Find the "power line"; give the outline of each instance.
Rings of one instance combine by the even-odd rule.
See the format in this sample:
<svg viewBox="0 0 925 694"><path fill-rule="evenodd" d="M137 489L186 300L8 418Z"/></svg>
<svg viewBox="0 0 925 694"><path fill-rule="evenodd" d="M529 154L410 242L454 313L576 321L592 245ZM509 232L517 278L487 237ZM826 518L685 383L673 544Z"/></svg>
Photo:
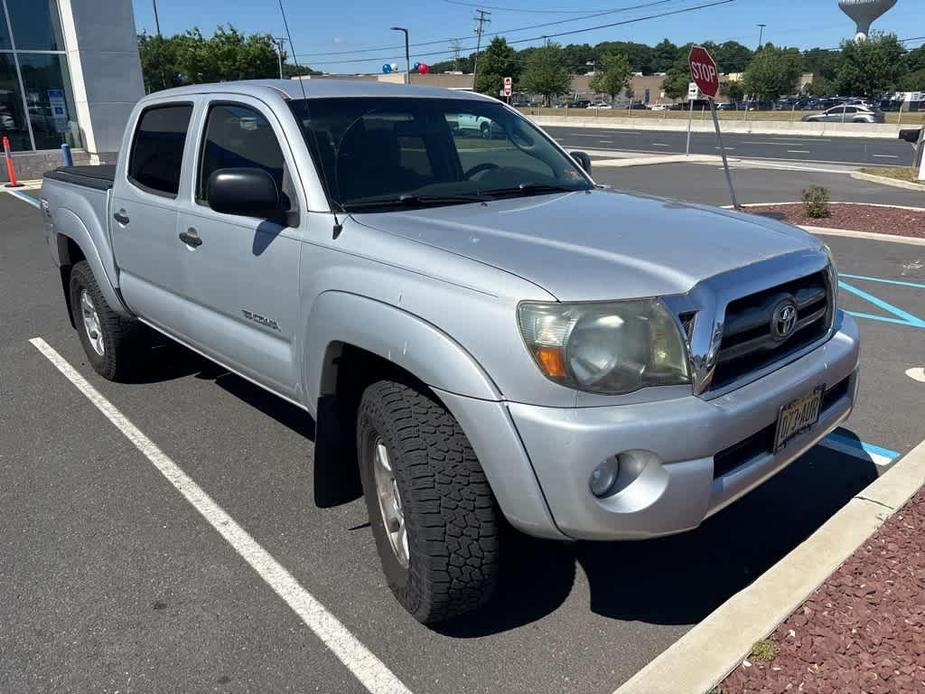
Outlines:
<svg viewBox="0 0 925 694"><path fill-rule="evenodd" d="M591 9L578 10L572 9L536 9L516 8L481 4L465 2L461 0L442 0L449 4L478 8L486 8L499 11L503 11L538 14L586 14L590 12L596 12L599 10Z"/></svg>
<svg viewBox="0 0 925 694"><path fill-rule="evenodd" d="M617 27L649 20L696 11L703 9L730 4L736 0L714 0L714 1L698 5L630 19L578 29L536 36L507 42L509 45L513 45L577 34L600 29ZM376 62L389 59L391 55L378 58L368 58L333 61L314 62L315 65L350 64L370 62ZM443 55L453 53L445 50L418 53L419 57ZM463 50L473 50L472 46Z"/></svg>
<svg viewBox="0 0 925 694"><path fill-rule="evenodd" d="M515 28L511 28L483 34L483 37L488 38L540 28L559 25L638 9L642 9L677 2L687 2L691 0L651 0L646 2L585 14L581 16L529 25ZM403 49L403 46L381 46L381 47L300 54L300 57L307 57L341 55L349 55ZM442 45L459 39L461 37L449 37L451 38L412 43L411 48L422 46Z"/></svg>

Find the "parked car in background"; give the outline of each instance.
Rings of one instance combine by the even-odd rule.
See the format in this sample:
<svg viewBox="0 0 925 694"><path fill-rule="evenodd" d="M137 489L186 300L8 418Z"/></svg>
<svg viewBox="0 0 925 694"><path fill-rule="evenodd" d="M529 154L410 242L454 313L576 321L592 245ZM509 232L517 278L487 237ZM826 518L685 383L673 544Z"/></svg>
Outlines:
<svg viewBox="0 0 925 694"><path fill-rule="evenodd" d="M610 103L602 102L595 102L590 104L585 108L589 109L600 110L610 110L614 107Z"/></svg>
<svg viewBox="0 0 925 694"><path fill-rule="evenodd" d="M716 105L717 110L722 111L733 111L738 110L738 105L734 102L723 102Z"/></svg>
<svg viewBox="0 0 925 694"><path fill-rule="evenodd" d="M877 109L859 105L837 105L820 113L807 115L801 119L805 122L830 122L835 123L839 122L862 123L885 123L885 116L883 112Z"/></svg>
<svg viewBox="0 0 925 694"><path fill-rule="evenodd" d="M650 106L651 111L664 111L671 110L671 104L665 103L657 103Z"/></svg>

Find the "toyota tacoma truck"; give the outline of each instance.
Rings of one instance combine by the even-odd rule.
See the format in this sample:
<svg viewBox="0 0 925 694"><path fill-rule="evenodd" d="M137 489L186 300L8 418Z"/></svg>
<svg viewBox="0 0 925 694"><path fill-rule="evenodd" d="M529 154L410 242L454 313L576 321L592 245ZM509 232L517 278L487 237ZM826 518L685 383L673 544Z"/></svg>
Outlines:
<svg viewBox="0 0 925 694"><path fill-rule="evenodd" d="M314 497L324 507L363 495L387 582L399 602L418 620L431 624L474 609L490 598L514 531L556 540L636 540L689 531L788 465L849 416L856 395L859 343L857 324L836 306L836 270L826 245L793 226L733 211L606 189L593 183L587 154L566 151L519 113L491 97L415 86L339 81L256 81L177 88L143 97L131 115L115 167L63 167L45 176L41 196L48 247L59 269L69 315L90 363L104 378L142 381L152 337L160 333L301 408L314 422ZM491 147L451 126L468 121L491 123Z"/></svg>

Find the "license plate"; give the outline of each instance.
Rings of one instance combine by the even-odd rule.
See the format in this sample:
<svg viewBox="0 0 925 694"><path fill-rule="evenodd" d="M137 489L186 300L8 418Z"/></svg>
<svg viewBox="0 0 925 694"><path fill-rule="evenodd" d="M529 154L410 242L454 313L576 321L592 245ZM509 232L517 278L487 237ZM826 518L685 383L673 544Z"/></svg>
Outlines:
<svg viewBox="0 0 925 694"><path fill-rule="evenodd" d="M817 421L819 417L822 399L826 386L819 386L810 393L781 407L778 415L775 440L775 453L784 447L791 439L812 427Z"/></svg>

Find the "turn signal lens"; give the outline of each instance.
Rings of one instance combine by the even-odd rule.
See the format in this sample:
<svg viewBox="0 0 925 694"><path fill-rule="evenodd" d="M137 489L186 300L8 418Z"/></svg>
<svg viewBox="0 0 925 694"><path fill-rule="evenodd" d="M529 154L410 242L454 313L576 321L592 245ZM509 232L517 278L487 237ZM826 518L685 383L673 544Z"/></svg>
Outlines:
<svg viewBox="0 0 925 694"><path fill-rule="evenodd" d="M555 347L537 346L534 351L535 357L541 369L547 377L557 379L565 378L567 375L564 362L562 349Z"/></svg>

